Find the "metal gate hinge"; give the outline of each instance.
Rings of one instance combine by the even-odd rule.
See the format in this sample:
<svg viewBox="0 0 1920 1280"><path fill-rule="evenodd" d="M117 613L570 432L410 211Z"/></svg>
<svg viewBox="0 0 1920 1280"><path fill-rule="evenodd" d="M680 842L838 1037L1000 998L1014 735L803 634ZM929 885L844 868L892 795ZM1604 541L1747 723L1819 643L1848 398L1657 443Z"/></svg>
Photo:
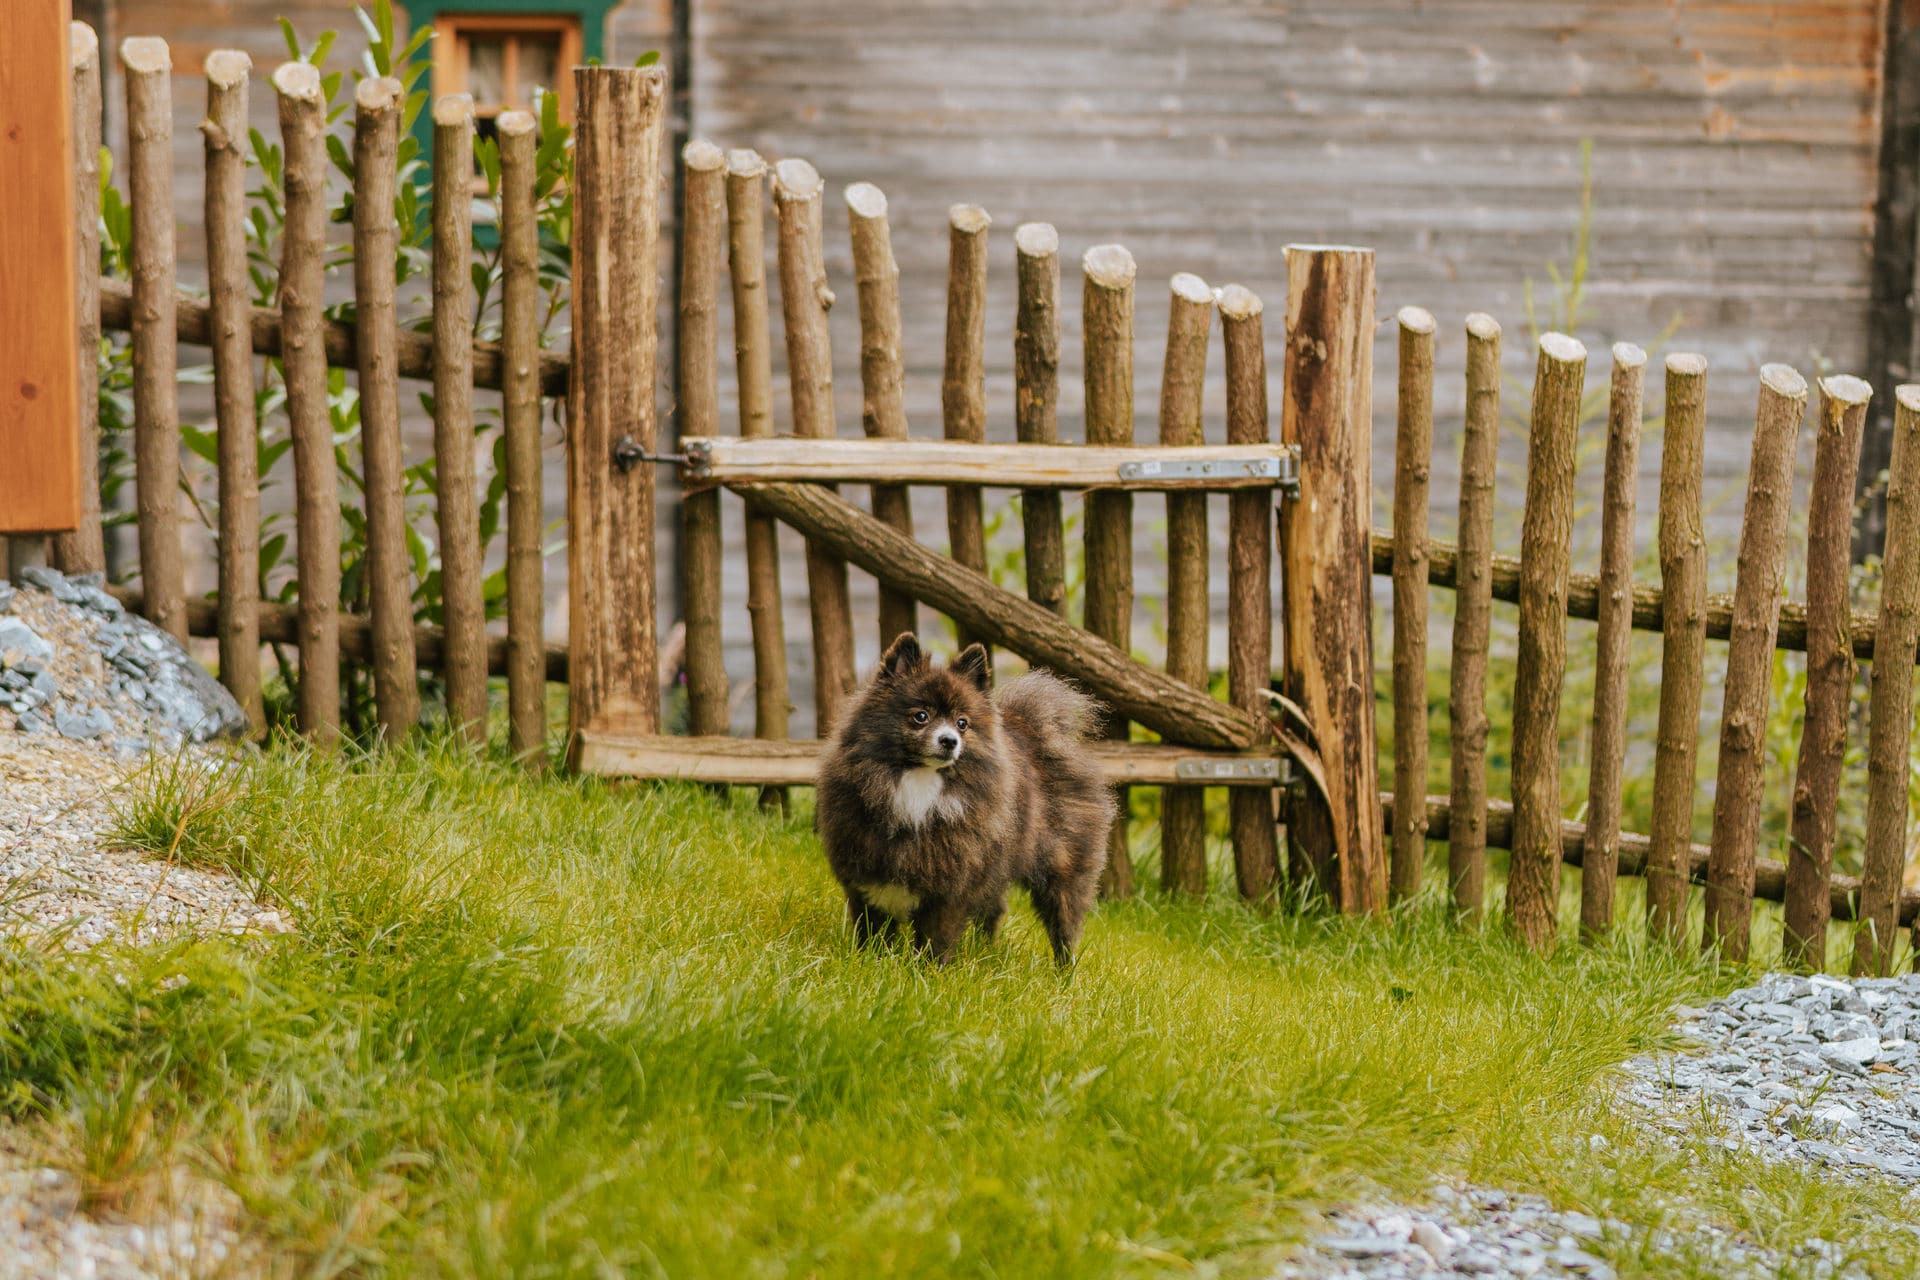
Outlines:
<svg viewBox="0 0 1920 1280"><path fill-rule="evenodd" d="M641 463L671 463L683 466L688 465L690 461L688 454L649 452L628 433L613 444L612 459L616 467L623 473L629 473Z"/></svg>
<svg viewBox="0 0 1920 1280"><path fill-rule="evenodd" d="M1121 463L1116 470L1122 481L1207 479L1217 477L1246 477L1270 480L1288 498L1298 498L1300 491L1299 447L1286 445L1276 456L1204 459L1146 459Z"/></svg>

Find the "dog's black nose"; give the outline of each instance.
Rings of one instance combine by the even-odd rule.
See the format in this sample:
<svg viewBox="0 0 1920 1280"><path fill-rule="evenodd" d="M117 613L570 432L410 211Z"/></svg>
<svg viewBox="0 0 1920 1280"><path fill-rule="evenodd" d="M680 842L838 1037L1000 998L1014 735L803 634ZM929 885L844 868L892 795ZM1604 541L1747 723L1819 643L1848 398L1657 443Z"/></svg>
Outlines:
<svg viewBox="0 0 1920 1280"><path fill-rule="evenodd" d="M942 729L936 736L935 741L936 746L943 752L950 755L954 753L959 746L960 740L956 731Z"/></svg>

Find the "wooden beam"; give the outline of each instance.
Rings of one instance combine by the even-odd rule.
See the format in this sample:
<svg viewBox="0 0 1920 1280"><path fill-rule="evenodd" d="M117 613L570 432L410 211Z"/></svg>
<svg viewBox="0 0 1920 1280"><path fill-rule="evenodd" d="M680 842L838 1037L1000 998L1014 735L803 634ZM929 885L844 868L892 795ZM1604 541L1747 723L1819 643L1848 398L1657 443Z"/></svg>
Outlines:
<svg viewBox="0 0 1920 1280"><path fill-rule="evenodd" d="M176 295L176 335L179 343L211 347L216 331L209 302L183 290ZM398 332L396 370L400 377L429 381L433 376L432 339L430 333L404 328ZM100 283L101 326L106 331L126 332L132 329L133 309L130 286L123 281L104 277ZM358 367L357 341L353 325L330 319L323 324L322 337L328 367L352 370ZM255 354L276 357L283 355L278 310L256 306L250 309L250 347ZM505 365L500 343L477 340L473 345L473 385L496 390L503 386ZM565 353L544 351L537 357L541 395L558 398L567 395L570 361Z"/></svg>
<svg viewBox="0 0 1920 1280"><path fill-rule="evenodd" d="M256 605L259 640L265 644L293 644L298 640L298 613L295 606L262 601ZM375 649L368 615L343 612L339 617L341 656L364 665L373 663ZM411 631L419 670L436 670L444 660L445 638L442 627L416 623ZM197 637L216 637L219 633L217 604L214 600L197 598L186 601L187 634ZM568 652L563 644L547 643L541 648L545 680L564 684L568 677ZM505 636L488 636L487 658L490 675L508 674L508 642ZM106 589L131 612L142 612L144 600L140 590L111 585Z"/></svg>
<svg viewBox="0 0 1920 1280"><path fill-rule="evenodd" d="M813 785L822 744L817 739L769 740L715 736L669 736L590 730L582 733L577 766L585 773L607 776L685 780L706 783L757 786ZM1208 785L1266 789L1276 785L1275 756L1265 753L1205 751L1160 744L1097 742L1088 747L1115 784L1152 785L1193 784L1198 777Z"/></svg>
<svg viewBox="0 0 1920 1280"><path fill-rule="evenodd" d="M1216 491L1272 489L1278 485L1280 470L1291 463L1294 451L1279 445L1148 447L1135 448L1024 444L979 444L941 441L748 439L721 437L688 439L682 442L690 461L682 478L693 484L750 481L841 483L963 484L1007 488L1061 490Z"/></svg>
<svg viewBox="0 0 1920 1280"><path fill-rule="evenodd" d="M912 593L916 598L968 625L974 632L1076 682L1122 716L1140 722L1166 738L1212 748L1250 748L1263 738L1266 729L1256 718L1133 660L1125 651L1067 623L1051 611L993 585L985 576L963 568L825 490L802 483L730 486L810 538L876 577L882 584Z"/></svg>
<svg viewBox="0 0 1920 1280"><path fill-rule="evenodd" d="M1570 618L1598 620L1601 580L1594 574L1572 573L1569 578L1566 613ZM1775 648L1786 651L1805 652L1807 631L1807 605L1800 601L1788 600L1781 602ZM1632 590L1631 622L1634 630L1663 631L1663 596L1658 586L1635 585ZM1453 542L1435 539L1429 542L1429 584L1446 589L1458 589L1458 546ZM1519 561L1514 557L1494 556L1491 561L1492 599L1517 604ZM1727 640L1731 637L1733 604L1732 594L1710 594L1706 606L1706 637L1713 640ZM1854 657L1863 661L1872 661L1877 623L1873 613L1857 610L1850 613L1849 631ZM1394 538L1388 530L1374 529L1371 534L1371 562L1374 575L1389 576L1393 568Z"/></svg>
<svg viewBox="0 0 1920 1280"><path fill-rule="evenodd" d="M1508 801L1488 800L1485 814L1486 846L1493 848L1511 848L1513 809ZM1651 839L1645 834L1627 832L1619 834L1618 870L1621 875L1643 876ZM1782 902L1786 891L1786 865L1769 858L1757 861L1754 896L1762 900ZM1831 914L1835 920L1854 920L1862 887L1856 877L1835 875L1831 885ZM1568 865L1581 866L1587 831L1585 823L1563 819L1560 823L1561 856ZM1427 796L1426 805L1429 840L1447 841L1451 822L1451 804L1446 796ZM1697 883L1705 883L1711 850L1707 844L1692 843L1687 848L1688 878ZM1900 894L1899 919L1903 926L1920 918L1920 891L1908 889ZM1394 800L1392 793L1382 793L1381 799L1386 823L1391 824Z"/></svg>
<svg viewBox="0 0 1920 1280"><path fill-rule="evenodd" d="M0 532L41 534L78 528L82 511L81 499L74 193L69 108L72 49L66 3L0 5L0 147L0 170L7 178L0 198L0 345L5 367L0 389Z"/></svg>

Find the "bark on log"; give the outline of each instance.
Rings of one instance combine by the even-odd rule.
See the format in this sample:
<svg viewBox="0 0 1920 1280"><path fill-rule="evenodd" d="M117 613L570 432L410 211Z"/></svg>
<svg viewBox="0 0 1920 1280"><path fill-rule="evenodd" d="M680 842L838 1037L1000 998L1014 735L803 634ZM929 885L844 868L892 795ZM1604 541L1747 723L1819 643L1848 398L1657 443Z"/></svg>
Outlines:
<svg viewBox="0 0 1920 1280"><path fill-rule="evenodd" d="M1208 689L1209 578L1206 493L1186 493L1167 496L1167 674L1201 690ZM1172 278L1169 324L1159 410L1159 442L1166 446L1194 446L1204 444L1204 388L1214 295L1203 279L1183 272ZM1177 785L1163 790L1161 821L1161 889L1198 897L1206 891L1206 841L1205 788Z"/></svg>
<svg viewBox="0 0 1920 1280"><path fill-rule="evenodd" d="M1133 406L1133 336L1135 264L1131 254L1119 244L1089 248L1082 260L1086 443L1090 445L1131 445L1134 441ZM1115 493L1090 493L1084 506L1084 625L1088 633L1130 654L1133 600L1131 496ZM1134 879L1129 840L1129 804L1125 788L1117 788L1116 801L1119 816L1110 833L1108 861L1102 880L1102 894L1114 898L1131 897ZM1115 741L1127 741L1130 731L1122 715L1109 716L1106 736Z"/></svg>
<svg viewBox="0 0 1920 1280"><path fill-rule="evenodd" d="M944 438L948 440L985 443L985 395L984 341L989 214L980 207L962 204L949 209L949 264L942 400ZM981 491L976 486L949 486L946 495L950 553L957 563L983 574L987 568ZM981 639L959 626L957 644L962 648Z"/></svg>
<svg viewBox="0 0 1920 1280"><path fill-rule="evenodd" d="M568 511L571 730L614 722L639 732L656 732L660 726L654 556L654 466L644 463L623 471L614 458L615 446L627 435L643 450L655 451L659 205L666 80L657 68L576 68L573 354L569 404Z"/></svg>
<svg viewBox="0 0 1920 1280"><path fill-rule="evenodd" d="M1733 963L1745 962L1749 953L1753 888L1766 768L1765 737L1772 682L1774 647L1795 456L1809 388L1802 377L1787 365L1769 364L1761 368L1759 399L1738 562L1731 640L1727 658L1709 872L1704 902L1703 948L1721 950Z"/></svg>
<svg viewBox="0 0 1920 1280"><path fill-rule="evenodd" d="M1399 340L1393 516L1394 526L1392 698L1394 707L1394 785L1425 793L1428 768L1427 671L1429 488L1432 452L1434 319L1426 310L1409 306L1396 314ZM1395 825L1391 839L1389 885L1391 901L1404 901L1419 894L1426 854L1425 814L1409 808Z"/></svg>
<svg viewBox="0 0 1920 1280"><path fill-rule="evenodd" d="M918 544L818 486L777 483L754 485L743 483L731 486L862 569L975 628L974 632L1074 681L1121 716L1137 720L1165 738L1204 748L1247 749L1260 742L1264 729L1254 718L1166 675L1135 663L1125 650L1078 629L1030 601L994 586L984 575L956 569L949 559Z"/></svg>
<svg viewBox="0 0 1920 1280"><path fill-rule="evenodd" d="M1783 959L1791 967L1822 968L1825 962L1827 911L1840 785L1855 667L1847 636L1850 556L1854 485L1871 387L1855 377L1836 377L1819 381L1815 466L1808 516L1807 656L1804 719L1795 779L1789 850L1789 889L1783 937Z"/></svg>
<svg viewBox="0 0 1920 1280"><path fill-rule="evenodd" d="M778 257L794 430L801 438L830 439L836 434L832 393L832 366L827 311L836 299L828 286L823 257L822 218L822 182L814 167L803 160L787 159L775 168L774 192L778 221ZM837 722L839 711L857 687L846 562L809 540L807 558L813 649L816 732L825 737Z"/></svg>
<svg viewBox="0 0 1920 1280"><path fill-rule="evenodd" d="M76 340L78 351L78 437L81 484L81 519L76 529L53 536L51 549L55 566L71 575L106 572L99 484L99 380L97 364L100 334L100 196L99 177L102 124L102 83L98 36L85 22L70 23L70 100L74 187L75 238Z"/></svg>
<svg viewBox="0 0 1920 1280"><path fill-rule="evenodd" d="M910 436L904 406L904 381L899 294L899 269L892 250L886 198L879 188L867 183L856 183L845 191L861 328L862 424L865 435L870 439L903 440ZM901 633L918 632L917 603L898 592L882 589L879 595L879 642L882 650ZM903 485L873 485L870 499L875 516L910 537L913 530L909 490Z"/></svg>
<svg viewBox="0 0 1920 1280"><path fill-rule="evenodd" d="M367 530L368 604L373 631L373 677L378 725L386 740L397 743L411 733L420 718L417 660L413 642L413 594L404 497L405 473L397 363L399 328L394 269L399 239L396 205L399 127L405 94L399 81L388 77L364 79L356 90L354 240L355 335L362 425L361 437Z"/></svg>
<svg viewBox="0 0 1920 1280"><path fill-rule="evenodd" d="M210 347L215 331L210 305L190 292L176 291L172 310L178 343ZM117 332L131 331L135 307L129 284L118 279L101 278L98 285L102 329ZM407 330L398 335L397 370L402 378L429 380L433 377L432 336ZM244 323L253 354L278 358L284 353L277 308L252 306ZM330 318L324 322L323 343L329 367L355 370L358 360L353 325ZM503 354L497 342L474 342L473 384L476 388L499 389L504 386ZM542 395L564 398L568 393L570 358L560 352L543 351L537 360Z"/></svg>
<svg viewBox="0 0 1920 1280"><path fill-rule="evenodd" d="M727 156L728 258L733 314L737 392L742 437L770 437L773 433L769 322L764 243L764 193L766 166L757 152L736 149ZM755 737L765 739L785 739L789 731L790 708L776 519L748 503L745 512L745 542L755 679ZM771 788L762 793L763 802L785 804L785 790Z"/></svg>
<svg viewBox="0 0 1920 1280"><path fill-rule="evenodd" d="M1705 554L1700 511L1707 363L1699 354L1679 353L1667 357L1659 516L1659 545L1665 622L1647 881L1647 921L1650 936L1680 947L1686 938L1688 883L1682 855L1691 844L1705 628Z"/></svg>
<svg viewBox="0 0 1920 1280"><path fill-rule="evenodd" d="M1247 492L1229 496L1228 693L1230 704L1257 719L1264 716L1272 677L1273 499L1271 493ZM1259 297L1237 284L1223 288L1219 300L1225 355L1227 443L1265 446L1270 440L1262 303ZM1273 796L1265 791L1236 788L1229 795L1230 826L1238 888L1243 898L1260 905L1271 904L1278 884L1277 841Z"/></svg>
<svg viewBox="0 0 1920 1280"><path fill-rule="evenodd" d="M1583 938L1596 941L1611 929L1615 904L1629 672L1634 532L1639 445L1642 424L1645 353L1640 347L1624 342L1613 345L1603 503L1596 668L1591 735L1587 825L1581 867L1581 917Z"/></svg>
<svg viewBox="0 0 1920 1280"><path fill-rule="evenodd" d="M1565 599L1569 571L1578 429L1587 354L1582 344L1564 334L1548 333L1540 341L1531 419L1525 509L1523 520L1519 632L1514 691L1512 765L1514 834L1507 907L1516 933L1535 951L1549 950L1556 940L1560 881L1559 711L1564 677L1566 632Z"/></svg>
<svg viewBox="0 0 1920 1280"><path fill-rule="evenodd" d="M245 185L250 59L244 52L223 49L206 57L207 111L201 127L205 149L205 211L217 438L219 671L221 681L247 715L253 737L265 733L257 612L260 571L258 444L253 358L246 329L250 309ZM83 265L83 277L97 286L97 232L92 261ZM98 484L87 485L97 520ZM93 299L97 341L97 294ZM97 417L93 424L97 451Z"/></svg>
<svg viewBox="0 0 1920 1280"><path fill-rule="evenodd" d="M531 113L504 112L495 123L500 147L502 204L501 250L502 266L503 430L506 443L507 494L507 593L509 749L529 769L541 769L546 763L547 705L542 657L544 604L543 523L543 462L541 452L541 399L538 379L540 333L539 232L535 203L537 172L536 123Z"/></svg>
<svg viewBox="0 0 1920 1280"><path fill-rule="evenodd" d="M284 153L286 205L281 251L280 304L284 348L283 367L296 487L296 529L300 627L297 714L301 731L323 747L339 740L340 690L339 616L341 584L338 480L328 393L328 372L322 341L328 204L326 192L325 103L319 71L308 63L284 63L274 72Z"/></svg>
<svg viewBox="0 0 1920 1280"><path fill-rule="evenodd" d="M138 36L122 43L128 135L128 191L131 208L131 310L137 528L141 576L145 589L145 617L180 640L186 639L184 569L179 501L180 445L174 305L176 273L171 76L171 55L165 40Z"/></svg>
<svg viewBox="0 0 1920 1280"><path fill-rule="evenodd" d="M1462 443L1455 617L1453 626L1449 694L1450 794L1454 810L1463 815L1448 845L1449 886L1455 910L1470 924L1478 924L1484 912L1487 786L1486 751L1489 729L1485 700L1491 605L1494 484L1500 424L1501 328L1491 316L1478 312L1467 316L1466 412ZM1428 558L1430 580L1438 579L1439 563L1430 544ZM1513 562L1513 583L1517 599L1518 561ZM1382 571L1376 547L1374 572Z"/></svg>
<svg viewBox="0 0 1920 1280"><path fill-rule="evenodd" d="M714 144L696 139L683 148L684 200L681 229L681 274L678 333L675 346L678 362L680 435L716 435L719 429L718 298L726 235L724 155ZM686 665L690 728L695 735L725 735L729 727L729 686L723 658L721 616L722 546L718 489L687 492L682 501L684 575L686 595Z"/></svg>
<svg viewBox="0 0 1920 1280"><path fill-rule="evenodd" d="M1059 263L1057 231L1047 223L1026 223L1015 230L1017 307L1014 357L1016 433L1020 443L1053 444L1058 442L1058 340ZM1060 494L1047 490L1022 490L1022 508L1027 598L1066 617L1064 530Z"/></svg>
<svg viewBox="0 0 1920 1280"><path fill-rule="evenodd" d="M1909 759L1913 698L1913 652L1920 634L1920 386L1909 384L1895 388L1895 422L1888 481L1879 625L1875 636L1881 646L1871 671L1867 811L1860 908L1863 925L1855 931L1854 972L1890 973L1897 927L1896 920L1906 863L1909 810Z"/></svg>
<svg viewBox="0 0 1920 1280"><path fill-rule="evenodd" d="M1387 897L1387 862L1380 812L1372 674L1371 588L1366 545L1371 484L1370 454L1374 265L1371 249L1291 245L1286 250L1289 290L1281 441L1301 447L1301 497L1280 506L1279 531L1283 571L1285 691L1308 715L1326 771L1330 806L1313 800L1299 807L1289 826L1295 884L1310 874L1343 912L1383 912Z"/></svg>
<svg viewBox="0 0 1920 1280"><path fill-rule="evenodd" d="M440 543L442 605L447 633L446 698L449 721L475 748L486 745L488 683L484 667L485 633L484 576L479 532L472 390L472 350L475 302L472 280L472 162L474 131L473 101L467 94L443 95L434 105L432 306L434 321L434 441L436 460L436 520Z"/></svg>

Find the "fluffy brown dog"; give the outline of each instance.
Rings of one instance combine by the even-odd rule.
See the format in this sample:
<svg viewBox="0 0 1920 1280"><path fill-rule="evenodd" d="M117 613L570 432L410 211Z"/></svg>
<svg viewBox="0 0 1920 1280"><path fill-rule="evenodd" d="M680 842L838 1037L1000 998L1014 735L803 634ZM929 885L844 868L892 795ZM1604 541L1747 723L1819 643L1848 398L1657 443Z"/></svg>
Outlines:
<svg viewBox="0 0 1920 1280"><path fill-rule="evenodd" d="M1050 674L1034 673L1009 681L990 697L991 669L985 649L972 644L947 669L933 667L912 634L903 634L888 648L877 674L845 711L820 766L815 816L830 863L845 892L856 940L862 944L909 919L919 944L944 964L972 920L991 938L1003 917L1007 888L1016 882L1028 889L1060 965L1068 965L1096 893L1114 813L1110 790L1084 742L1098 715L1094 702Z"/></svg>

